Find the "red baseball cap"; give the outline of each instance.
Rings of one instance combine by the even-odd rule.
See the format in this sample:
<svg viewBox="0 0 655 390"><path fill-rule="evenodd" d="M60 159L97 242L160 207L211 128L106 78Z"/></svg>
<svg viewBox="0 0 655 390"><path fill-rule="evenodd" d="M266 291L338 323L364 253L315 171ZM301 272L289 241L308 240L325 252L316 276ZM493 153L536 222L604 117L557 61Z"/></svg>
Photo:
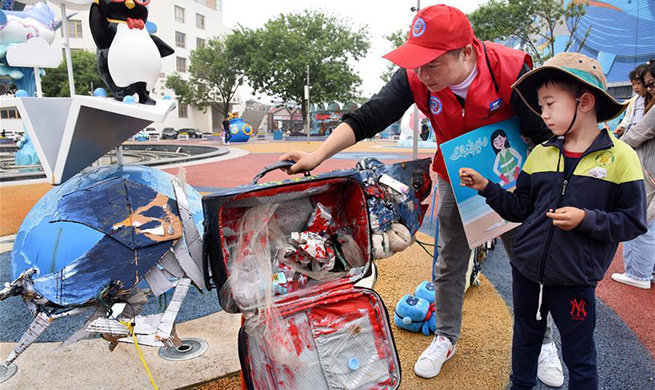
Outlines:
<svg viewBox="0 0 655 390"><path fill-rule="evenodd" d="M434 5L420 10L415 17L406 43L383 56L403 68L410 69L418 68L437 58L447 51L459 49L474 42L475 38L471 25L465 14L458 9L447 5Z"/></svg>

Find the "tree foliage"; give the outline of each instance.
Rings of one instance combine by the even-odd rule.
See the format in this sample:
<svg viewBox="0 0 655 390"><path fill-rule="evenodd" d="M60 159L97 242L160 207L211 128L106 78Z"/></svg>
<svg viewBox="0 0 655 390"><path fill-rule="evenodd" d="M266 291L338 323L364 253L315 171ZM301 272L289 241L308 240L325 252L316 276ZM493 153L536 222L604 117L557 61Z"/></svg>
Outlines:
<svg viewBox="0 0 655 390"><path fill-rule="evenodd" d="M179 102L192 105L202 110L210 106L226 116L229 111L229 105L238 88L243 82L243 75L237 68L234 55L226 47L230 37L224 41L216 37L209 40L206 45L197 48L191 52L190 57L189 76L188 80L176 72L167 78L166 86L174 91Z"/></svg>
<svg viewBox="0 0 655 390"><path fill-rule="evenodd" d="M365 26L354 31L351 23L321 12L307 10L303 12L281 15L266 22L262 28L254 29L240 27L235 30L228 45L234 53L249 83L256 92L269 94L285 101L302 102L303 114L307 112L304 90L307 80L307 66L309 66L312 102L325 103L332 101L348 102L357 96L357 89L361 83L361 79L352 68L351 62L364 57L370 45Z"/></svg>
<svg viewBox="0 0 655 390"><path fill-rule="evenodd" d="M100 87L107 89L99 74L97 63L97 55L89 51L81 50L75 50L71 52L76 95L92 95L94 89ZM42 79L42 88L44 96L49 97L70 97L70 92L66 62L65 60L56 68L45 70L45 75Z"/></svg>
<svg viewBox="0 0 655 390"><path fill-rule="evenodd" d="M400 29L384 37L388 41L391 43L392 49L395 49L399 47L404 44L407 39L408 35L408 30L404 31ZM380 77L385 83L389 81L398 68L398 66L391 62L387 64L387 69Z"/></svg>
<svg viewBox="0 0 655 390"><path fill-rule="evenodd" d="M564 51L570 50L575 42L575 34L579 27L580 20L585 13L586 2L563 0L492 0L476 9L469 17L477 37L482 40L498 40L503 41L515 38L519 40L524 50L531 55L536 65L541 65L552 56L555 51L555 45L556 35L567 21L571 30L567 41L564 46ZM584 34L584 38L577 47L578 52L583 46L591 30L591 26Z"/></svg>

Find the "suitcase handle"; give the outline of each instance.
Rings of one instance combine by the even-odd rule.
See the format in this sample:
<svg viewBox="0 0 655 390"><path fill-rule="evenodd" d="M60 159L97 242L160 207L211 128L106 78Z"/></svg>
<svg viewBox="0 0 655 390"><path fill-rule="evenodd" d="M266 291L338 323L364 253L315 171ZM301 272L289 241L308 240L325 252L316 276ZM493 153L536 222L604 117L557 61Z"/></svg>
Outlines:
<svg viewBox="0 0 655 390"><path fill-rule="evenodd" d="M260 179L268 173L274 170L279 169L289 168L297 162L290 160L283 160L285 161L280 161L270 165L261 170L253 179L251 184L257 184L258 180ZM304 174L306 176L311 176L311 173L309 171L305 171Z"/></svg>

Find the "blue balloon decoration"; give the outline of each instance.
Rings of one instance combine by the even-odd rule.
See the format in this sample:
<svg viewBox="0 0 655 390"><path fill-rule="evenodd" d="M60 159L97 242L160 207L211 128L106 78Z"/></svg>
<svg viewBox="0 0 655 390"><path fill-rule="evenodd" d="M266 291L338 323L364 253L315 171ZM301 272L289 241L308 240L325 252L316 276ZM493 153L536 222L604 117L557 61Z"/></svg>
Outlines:
<svg viewBox="0 0 655 390"><path fill-rule="evenodd" d="M23 147L24 143L21 139L20 141L18 141L17 145L19 149Z"/></svg>
<svg viewBox="0 0 655 390"><path fill-rule="evenodd" d="M6 14L2 11L0 9L0 25L5 25L7 23L7 19Z"/></svg>
<svg viewBox="0 0 655 390"><path fill-rule="evenodd" d="M107 91L103 88L96 88L93 92L93 96L100 97L106 97L108 96Z"/></svg>
<svg viewBox="0 0 655 390"><path fill-rule="evenodd" d="M165 100L172 100L172 96L170 95L166 95L162 98Z"/></svg>
<svg viewBox="0 0 655 390"><path fill-rule="evenodd" d="M18 89L15 95L15 97L27 97L29 96L28 92L22 89Z"/></svg>
<svg viewBox="0 0 655 390"><path fill-rule="evenodd" d="M135 100L133 96L125 96L123 99L123 103L128 104L135 104Z"/></svg>
<svg viewBox="0 0 655 390"><path fill-rule="evenodd" d="M244 121L243 118L233 118L229 120L229 129L232 135L230 142L247 142L254 133L252 126Z"/></svg>

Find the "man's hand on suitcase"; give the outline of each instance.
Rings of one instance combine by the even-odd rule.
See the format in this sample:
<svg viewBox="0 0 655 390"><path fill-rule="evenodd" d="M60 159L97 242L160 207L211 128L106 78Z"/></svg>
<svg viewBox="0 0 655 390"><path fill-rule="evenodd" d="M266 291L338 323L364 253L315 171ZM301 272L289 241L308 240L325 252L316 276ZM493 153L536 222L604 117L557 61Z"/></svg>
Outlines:
<svg viewBox="0 0 655 390"><path fill-rule="evenodd" d="M294 150L282 155L279 159L279 161L290 160L297 162L293 166L285 171L289 174L294 174L309 171L313 169L317 166L322 162L316 155L315 153L308 153L300 151Z"/></svg>

